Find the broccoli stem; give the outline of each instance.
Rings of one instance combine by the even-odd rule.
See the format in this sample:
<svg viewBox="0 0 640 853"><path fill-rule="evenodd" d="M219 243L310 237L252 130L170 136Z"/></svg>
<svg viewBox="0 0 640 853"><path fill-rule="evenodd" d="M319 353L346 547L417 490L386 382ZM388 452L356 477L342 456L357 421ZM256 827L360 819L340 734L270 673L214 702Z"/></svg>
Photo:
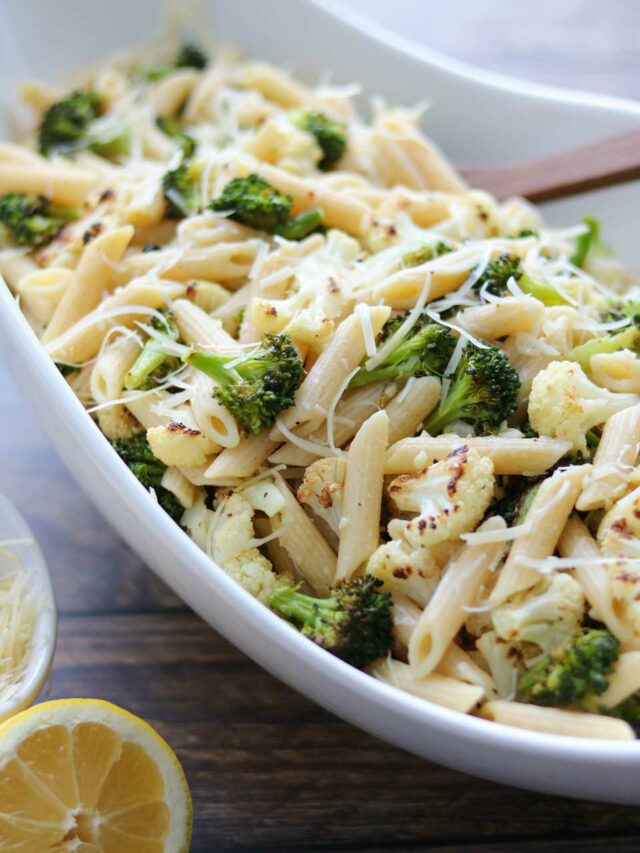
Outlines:
<svg viewBox="0 0 640 853"><path fill-rule="evenodd" d="M532 278L525 273L518 281L518 287L525 293L537 299L546 306L566 305L570 303L550 284L533 280Z"/></svg>
<svg viewBox="0 0 640 853"><path fill-rule="evenodd" d="M322 211L318 209L309 209L275 230L276 234L288 240L301 240L320 227L323 217Z"/></svg>
<svg viewBox="0 0 640 853"><path fill-rule="evenodd" d="M579 363L587 372L590 367L590 361L593 355L614 353L624 349L636 350L640 342L640 332L634 324L614 335L606 335L595 338L574 347L566 354L565 358Z"/></svg>
<svg viewBox="0 0 640 853"><path fill-rule="evenodd" d="M275 590L269 601L270 607L289 620L299 625L305 625L315 628L320 615L326 616L338 610L338 605L335 598L317 599L299 592L291 587L281 586Z"/></svg>
<svg viewBox="0 0 640 853"><path fill-rule="evenodd" d="M440 433L450 422L464 418L464 414L467 401L473 395L474 391L472 382L468 375L464 374L451 385L449 392L442 407L433 412L424 423L424 429L433 436Z"/></svg>
<svg viewBox="0 0 640 853"><path fill-rule="evenodd" d="M225 367L228 363L236 359L236 356L225 356L199 351L193 351L183 358L184 360L193 367L223 385L227 385L234 381L238 381L241 377L238 371Z"/></svg>

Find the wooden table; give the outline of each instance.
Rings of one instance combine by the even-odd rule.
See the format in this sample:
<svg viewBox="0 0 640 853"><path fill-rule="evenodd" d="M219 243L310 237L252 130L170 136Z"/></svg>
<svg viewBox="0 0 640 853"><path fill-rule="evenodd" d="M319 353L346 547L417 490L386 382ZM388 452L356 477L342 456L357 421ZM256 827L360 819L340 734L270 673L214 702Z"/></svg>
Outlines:
<svg viewBox="0 0 640 853"><path fill-rule="evenodd" d="M0 366L0 487L29 519L53 572L60 617L59 638L52 679L43 697L100 696L125 706L154 724L178 752L189 778L195 806L194 853L233 851L476 851L482 853L525 851L614 851L632 853L640 850L640 813L631 808L575 802L512 790L435 766L392 748L329 715L264 673L187 609L122 542L87 501L62 466L4 370ZM640 95L640 4L631 1L603 4L598 0L539 0L534 4L489 0L459 0L454 4L439 4L427 20L418 0L350 0L352 4L436 47L499 70L632 96Z"/></svg>

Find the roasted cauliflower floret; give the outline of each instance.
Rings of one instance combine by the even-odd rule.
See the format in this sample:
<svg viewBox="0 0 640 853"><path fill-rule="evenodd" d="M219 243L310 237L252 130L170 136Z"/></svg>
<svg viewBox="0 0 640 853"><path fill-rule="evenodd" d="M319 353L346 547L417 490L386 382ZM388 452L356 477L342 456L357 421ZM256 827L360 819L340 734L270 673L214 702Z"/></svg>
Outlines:
<svg viewBox="0 0 640 853"><path fill-rule="evenodd" d="M266 603L278 585L291 585L293 581L289 575L275 573L269 561L253 546L254 536L253 518L254 510L251 502L241 493L232 492L220 498L221 503L215 511L207 508L203 496L184 514L182 522L195 542L228 574L256 598Z"/></svg>
<svg viewBox="0 0 640 853"><path fill-rule="evenodd" d="M342 506L346 467L346 460L336 457L320 458L311 464L306 470L303 480L297 491L298 501L310 507L314 514L321 518L334 533L338 536L342 510Z"/></svg>
<svg viewBox="0 0 640 853"><path fill-rule="evenodd" d="M223 505L218 509L220 513L213 537L213 559L223 566L231 560L250 548L251 541L254 537L253 518L254 513L250 504L242 494L233 492L222 499Z"/></svg>
<svg viewBox="0 0 640 853"><path fill-rule="evenodd" d="M382 580L383 584L382 589L393 594L398 593L406 595L424 608L431 598L440 579L440 571L437 564L427 548L413 549L401 540L393 540L378 547L369 559L366 572Z"/></svg>
<svg viewBox="0 0 640 853"><path fill-rule="evenodd" d="M418 513L412 520L394 519L387 526L392 539L403 539L414 549L457 538L460 534L474 530L484 515L492 499L494 486L493 467L491 460L465 445L456 449L444 459L413 474L399 476L390 483L388 492L399 511Z"/></svg>
<svg viewBox="0 0 640 853"><path fill-rule="evenodd" d="M618 556L638 559L638 570L640 570L640 486L615 503L602 519L596 535L605 556Z"/></svg>
<svg viewBox="0 0 640 853"><path fill-rule="evenodd" d="M204 464L216 451L218 447L210 438L197 429L189 427L182 422L173 420L169 424L148 428L147 433L147 439L155 456L167 465L182 466L195 466Z"/></svg>
<svg viewBox="0 0 640 853"><path fill-rule="evenodd" d="M270 562L255 547L242 552L236 557L225 563L222 567L226 573L256 598L266 604L277 588L292 585L292 579L287 575L279 575L274 572Z"/></svg>
<svg viewBox="0 0 640 853"><path fill-rule="evenodd" d="M532 589L515 597L492 611L492 620L497 636L507 643L527 643L534 644L547 654L564 640L575 635L579 629L584 614L585 600L581 585L568 574L554 574L549 578L545 578Z"/></svg>
<svg viewBox="0 0 640 853"><path fill-rule="evenodd" d="M586 450L586 433L592 428L607 421L613 414L638 402L636 395L611 392L597 386L590 381L577 363L566 361L554 361L536 375L533 381L529 398L528 413L532 428L541 435L572 441L576 450Z"/></svg>
<svg viewBox="0 0 640 853"><path fill-rule="evenodd" d="M502 698L512 697L515 693L517 683L522 667L517 647L507 642L494 631L487 631L476 641L476 646L484 658L495 683L498 695Z"/></svg>

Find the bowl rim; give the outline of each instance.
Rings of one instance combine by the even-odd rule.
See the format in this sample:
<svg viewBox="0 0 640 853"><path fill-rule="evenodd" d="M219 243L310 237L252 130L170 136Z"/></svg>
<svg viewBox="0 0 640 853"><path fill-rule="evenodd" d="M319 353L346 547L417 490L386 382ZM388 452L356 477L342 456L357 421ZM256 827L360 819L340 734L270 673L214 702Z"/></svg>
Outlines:
<svg viewBox="0 0 640 853"><path fill-rule="evenodd" d="M37 615L28 664L17 692L4 703L0 703L0 722L23 710L32 704L46 681L50 671L55 650L57 635L57 613L52 582L48 567L38 543L30 527L22 515L5 494L0 491L0 517L19 542L13 544L13 548L20 548L19 558L22 570L32 576L39 584L43 599Z"/></svg>

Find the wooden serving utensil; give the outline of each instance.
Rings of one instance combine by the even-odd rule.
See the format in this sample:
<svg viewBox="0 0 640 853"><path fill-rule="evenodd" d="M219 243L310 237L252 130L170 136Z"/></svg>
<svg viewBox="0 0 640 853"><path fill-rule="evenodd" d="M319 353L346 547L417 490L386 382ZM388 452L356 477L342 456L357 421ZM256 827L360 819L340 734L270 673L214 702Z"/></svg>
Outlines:
<svg viewBox="0 0 640 853"><path fill-rule="evenodd" d="M537 202L552 200L610 186L640 178L640 130L636 130L579 148L511 166L492 169L459 168L459 172L471 186L485 189L501 199L516 195Z"/></svg>

